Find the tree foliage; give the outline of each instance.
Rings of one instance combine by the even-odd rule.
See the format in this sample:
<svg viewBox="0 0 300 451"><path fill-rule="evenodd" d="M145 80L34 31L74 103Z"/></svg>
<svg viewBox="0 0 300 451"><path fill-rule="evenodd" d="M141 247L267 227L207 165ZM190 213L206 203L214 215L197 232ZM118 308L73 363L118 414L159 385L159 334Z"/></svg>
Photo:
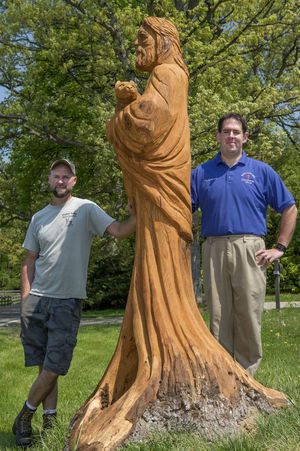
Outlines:
<svg viewBox="0 0 300 451"><path fill-rule="evenodd" d="M44 205L48 198L46 182L49 164L53 159L63 156L71 158L77 166L79 179L76 192L79 196L93 199L112 215L120 218L126 216L124 192L119 168L105 135L105 123L114 110L114 85L117 80L134 79L142 91L146 78L144 74L135 71L133 41L138 27L145 15L165 16L176 24L180 32L183 49L190 73L189 110L193 163L195 167L215 153L215 125L219 116L233 110L245 115L249 120L251 139L248 145L248 154L272 164L295 194L299 192L299 179L294 162L299 152L299 17L296 0L259 0L234 2L230 0L142 0L2 0L0 4L0 84L8 94L0 105L0 217L1 235L5 236L15 230L15 236L21 236L32 213ZM110 240L93 253L90 272L96 282L97 266L103 275L113 273L114 264L106 260L110 253L116 260L115 286L119 286L124 260L132 258L132 247ZM296 273L300 263L295 258L295 247L299 242L298 233L284 264ZM270 239L275 240L278 218L271 214L269 221ZM287 288L300 290L299 279L287 277ZM11 252L1 244L0 253ZM90 281L90 289L98 292Z"/></svg>

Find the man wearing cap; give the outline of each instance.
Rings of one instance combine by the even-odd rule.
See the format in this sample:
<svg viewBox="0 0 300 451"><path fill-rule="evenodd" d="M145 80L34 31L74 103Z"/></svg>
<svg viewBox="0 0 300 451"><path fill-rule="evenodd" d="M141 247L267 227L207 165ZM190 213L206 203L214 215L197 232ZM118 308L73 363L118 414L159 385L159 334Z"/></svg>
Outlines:
<svg viewBox="0 0 300 451"><path fill-rule="evenodd" d="M86 289L87 271L92 238L96 235L103 236L107 234L119 238L125 238L135 230L135 216L131 215L125 222L117 222L93 202L72 196L72 190L77 181L74 164L62 158L51 165L49 177L49 184L52 195L51 203L32 217L23 245L27 252L22 268L21 315L21 336L25 357L25 366L39 366L39 374L30 389L26 402L14 422L13 428L17 446L29 446L32 441L32 431L31 422L33 415L40 403L44 404L43 429L51 428L55 420L58 391L57 380L59 375L66 375L70 366L80 321L81 300L86 298Z"/></svg>

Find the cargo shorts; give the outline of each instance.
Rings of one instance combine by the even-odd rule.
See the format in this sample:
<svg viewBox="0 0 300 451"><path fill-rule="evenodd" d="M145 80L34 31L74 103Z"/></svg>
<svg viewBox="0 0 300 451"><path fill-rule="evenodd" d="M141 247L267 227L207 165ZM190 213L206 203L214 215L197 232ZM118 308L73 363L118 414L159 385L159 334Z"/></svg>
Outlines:
<svg viewBox="0 0 300 451"><path fill-rule="evenodd" d="M73 352L77 342L77 335L80 322L81 310L81 300L73 298L65 299L60 299L34 295L30 294L21 302L21 340L23 345L25 358L25 366L40 366L44 369L60 375L66 375L72 361Z"/></svg>

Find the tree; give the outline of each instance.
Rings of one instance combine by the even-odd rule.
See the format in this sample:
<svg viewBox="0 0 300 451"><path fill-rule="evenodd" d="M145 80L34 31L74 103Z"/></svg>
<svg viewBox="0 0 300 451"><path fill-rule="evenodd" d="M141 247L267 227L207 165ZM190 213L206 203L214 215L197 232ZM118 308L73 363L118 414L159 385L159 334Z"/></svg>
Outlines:
<svg viewBox="0 0 300 451"><path fill-rule="evenodd" d="M44 183L50 161L61 156L72 158L78 168L79 181L77 188L80 195L89 197L98 202L113 216L117 216L121 205L125 203L120 172L104 132L107 119L113 111L113 85L116 79L134 79L142 90L146 81L144 75L134 71L132 42L136 28L145 15L165 16L177 23L190 73L189 112L191 129L193 166L207 159L215 150L215 124L218 117L226 111L234 109L249 118L251 137L248 154L273 164L299 145L299 85L298 81L299 43L299 20L296 0L262 0L233 2L226 0L162 0L125 0L65 0L1 0L0 5L0 84L9 94L0 106L0 146L2 158L0 177L1 186L0 219L3 234L11 226L13 217L19 223L27 221L35 210L45 204L47 195Z"/></svg>
<svg viewBox="0 0 300 451"><path fill-rule="evenodd" d="M22 242L24 230L20 228L19 224L14 220L10 227L6 229L4 234L2 229L0 226L0 233L1 237L0 246L0 290L18 290L20 285L20 260L23 255L23 253L20 247L20 242Z"/></svg>

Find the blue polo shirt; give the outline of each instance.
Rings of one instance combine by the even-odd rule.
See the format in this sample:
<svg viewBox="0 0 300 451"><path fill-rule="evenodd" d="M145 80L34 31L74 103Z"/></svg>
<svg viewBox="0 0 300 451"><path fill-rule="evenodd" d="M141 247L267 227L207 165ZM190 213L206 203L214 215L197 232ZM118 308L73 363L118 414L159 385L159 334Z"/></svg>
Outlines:
<svg viewBox="0 0 300 451"><path fill-rule="evenodd" d="M192 171L191 191L193 212L199 207L202 212L202 233L203 237L237 234L251 234L261 236L265 236L267 232L266 218L268 204L279 213L296 202L277 173L266 163L247 157L244 151L241 159L232 167L223 162L219 151L216 157L201 165Z"/></svg>

